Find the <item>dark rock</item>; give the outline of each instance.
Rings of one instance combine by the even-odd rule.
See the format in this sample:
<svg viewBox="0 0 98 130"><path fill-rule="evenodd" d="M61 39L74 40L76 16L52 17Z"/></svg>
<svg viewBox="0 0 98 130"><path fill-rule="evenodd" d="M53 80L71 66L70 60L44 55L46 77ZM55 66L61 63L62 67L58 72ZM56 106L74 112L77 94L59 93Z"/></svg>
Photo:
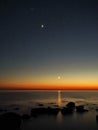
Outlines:
<svg viewBox="0 0 98 130"><path fill-rule="evenodd" d="M98 122L98 114L96 117L96 121Z"/></svg>
<svg viewBox="0 0 98 130"><path fill-rule="evenodd" d="M98 112L98 108L96 108L97 113Z"/></svg>
<svg viewBox="0 0 98 130"><path fill-rule="evenodd" d="M52 103L48 103L51 104L56 104L54 102L50 102Z"/></svg>
<svg viewBox="0 0 98 130"><path fill-rule="evenodd" d="M70 114L72 114L75 108L75 103L74 102L70 102L65 106L67 107L64 107L61 111L63 115Z"/></svg>
<svg viewBox="0 0 98 130"><path fill-rule="evenodd" d="M84 105L78 105L80 106L76 106L76 109L84 109Z"/></svg>
<svg viewBox="0 0 98 130"><path fill-rule="evenodd" d="M32 115L36 114L37 115L45 113L45 108L32 108L31 112L31 116Z"/></svg>
<svg viewBox="0 0 98 130"><path fill-rule="evenodd" d="M73 113L73 109L72 108L64 107L61 111L61 112L63 115L72 114Z"/></svg>
<svg viewBox="0 0 98 130"><path fill-rule="evenodd" d="M49 108L33 108L31 111L31 115L35 115L33 114L38 115L45 115L43 114L52 115L57 115L57 113L58 113L60 109L58 108L53 108L47 107Z"/></svg>
<svg viewBox="0 0 98 130"><path fill-rule="evenodd" d="M85 107L82 105L79 106L77 106L76 109L77 112L80 113L88 112L88 110L83 108Z"/></svg>
<svg viewBox="0 0 98 130"><path fill-rule="evenodd" d="M5 109L0 109L0 113L8 111Z"/></svg>
<svg viewBox="0 0 98 130"><path fill-rule="evenodd" d="M66 106L69 108L74 109L75 107L75 103L73 102L69 102Z"/></svg>
<svg viewBox="0 0 98 130"><path fill-rule="evenodd" d="M59 107L59 106L55 104L56 105L52 105L55 107Z"/></svg>
<svg viewBox="0 0 98 130"><path fill-rule="evenodd" d="M27 120L31 118L30 115L26 114L24 114L23 116L22 114L22 119L25 120Z"/></svg>
<svg viewBox="0 0 98 130"><path fill-rule="evenodd" d="M21 123L21 116L17 114L12 112L10 112L0 115L0 130L8 130L6 129L13 130L19 130Z"/></svg>
<svg viewBox="0 0 98 130"><path fill-rule="evenodd" d="M18 110L20 109L16 107L15 109L14 107L14 110Z"/></svg>
<svg viewBox="0 0 98 130"><path fill-rule="evenodd" d="M3 112L5 110L1 109L0 108L0 112Z"/></svg>
<svg viewBox="0 0 98 130"><path fill-rule="evenodd" d="M39 103L38 106L45 106L43 104Z"/></svg>
<svg viewBox="0 0 98 130"><path fill-rule="evenodd" d="M47 110L46 110L48 115L57 115L60 110L59 108L52 108L48 107Z"/></svg>

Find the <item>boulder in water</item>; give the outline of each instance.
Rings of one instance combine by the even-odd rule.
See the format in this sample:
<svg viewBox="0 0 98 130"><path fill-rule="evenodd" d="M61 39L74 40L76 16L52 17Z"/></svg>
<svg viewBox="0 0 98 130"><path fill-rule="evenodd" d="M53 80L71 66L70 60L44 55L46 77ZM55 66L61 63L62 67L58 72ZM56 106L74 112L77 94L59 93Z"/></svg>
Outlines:
<svg viewBox="0 0 98 130"><path fill-rule="evenodd" d="M76 108L75 107L75 103L74 102L70 102L65 106L72 109Z"/></svg>
<svg viewBox="0 0 98 130"><path fill-rule="evenodd" d="M1 115L0 116L0 130L8 130L6 129L11 130L19 130L21 123L21 116L17 114L12 112L7 112L9 113L5 113Z"/></svg>
<svg viewBox="0 0 98 130"><path fill-rule="evenodd" d="M72 114L73 113L73 109L72 108L64 107L61 111L62 114L65 115Z"/></svg>
<svg viewBox="0 0 98 130"><path fill-rule="evenodd" d="M86 109L84 109L84 105L79 105L81 106L77 106L76 109L77 112L80 113L88 112L88 110Z"/></svg>

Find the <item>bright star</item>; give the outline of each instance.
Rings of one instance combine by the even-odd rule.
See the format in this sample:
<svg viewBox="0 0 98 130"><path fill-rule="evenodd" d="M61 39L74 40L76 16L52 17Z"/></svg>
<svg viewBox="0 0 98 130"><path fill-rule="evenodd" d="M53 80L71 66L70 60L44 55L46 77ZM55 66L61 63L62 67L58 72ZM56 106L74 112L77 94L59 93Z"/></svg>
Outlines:
<svg viewBox="0 0 98 130"><path fill-rule="evenodd" d="M42 23L41 28L44 28L44 25Z"/></svg>
<svg viewBox="0 0 98 130"><path fill-rule="evenodd" d="M62 77L58 76L58 80L62 79L60 78Z"/></svg>

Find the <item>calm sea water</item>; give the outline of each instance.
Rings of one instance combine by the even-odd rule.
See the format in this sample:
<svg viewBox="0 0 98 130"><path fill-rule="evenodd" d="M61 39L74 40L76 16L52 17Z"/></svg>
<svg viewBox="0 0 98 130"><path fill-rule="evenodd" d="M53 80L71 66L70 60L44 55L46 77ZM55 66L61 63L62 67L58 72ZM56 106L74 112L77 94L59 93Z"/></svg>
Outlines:
<svg viewBox="0 0 98 130"><path fill-rule="evenodd" d="M8 111L14 111L22 115L23 113L27 113L30 114L31 108L36 107L42 107L38 105L42 103L44 107L48 106L53 107L61 107L65 106L68 102L73 101L77 105L83 104L88 110L90 111L84 114L80 114L74 113L73 115L63 116L60 111L56 117L44 115L36 119L32 118L28 121L23 123L21 127L21 130L29 130L27 129L34 130L41 130L39 129L47 130L45 129L49 130L54 129L59 130L63 129L62 130L68 129L66 130L77 129L82 130L87 129L92 130L96 130L98 129L98 125L96 122L96 115L98 114L95 109L98 108L98 91L0 91L0 109L4 109ZM16 108L19 108L19 110L14 109Z"/></svg>
<svg viewBox="0 0 98 130"><path fill-rule="evenodd" d="M0 91L0 107L9 107L9 108L13 106L14 107L16 106L23 107L21 106L26 107L33 107L38 106L39 103L41 103L45 106L50 106L54 107L58 105L60 107L65 106L68 102L72 101L76 103L76 105L80 105L81 104L85 105L85 106L90 108L90 107L92 108L96 106L97 108L98 104L98 91L34 91L28 90L30 91L24 90L26 91L22 90L24 91L20 90L22 91Z"/></svg>

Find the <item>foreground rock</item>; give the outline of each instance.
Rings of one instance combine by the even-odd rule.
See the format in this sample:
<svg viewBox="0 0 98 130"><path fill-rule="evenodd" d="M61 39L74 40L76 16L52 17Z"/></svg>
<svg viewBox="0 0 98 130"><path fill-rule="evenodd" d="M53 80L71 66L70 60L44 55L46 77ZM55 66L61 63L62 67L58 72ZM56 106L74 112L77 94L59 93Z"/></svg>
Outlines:
<svg viewBox="0 0 98 130"><path fill-rule="evenodd" d="M73 102L69 102L66 106L67 108L74 109L75 107L75 103Z"/></svg>
<svg viewBox="0 0 98 130"><path fill-rule="evenodd" d="M37 116L40 115L46 115L44 114L51 115L57 115L57 113L58 113L60 109L58 108L53 108L49 107L47 108L34 108L31 110L31 114L32 116L37 115Z"/></svg>
<svg viewBox="0 0 98 130"><path fill-rule="evenodd" d="M17 107L15 108L13 109L17 111L20 109Z"/></svg>
<svg viewBox="0 0 98 130"><path fill-rule="evenodd" d="M10 112L0 115L0 130L19 130L20 129L21 121L21 116L17 114L12 112Z"/></svg>
<svg viewBox="0 0 98 130"><path fill-rule="evenodd" d="M31 118L30 115L26 114L23 114L22 117L23 120L29 120Z"/></svg>
<svg viewBox="0 0 98 130"><path fill-rule="evenodd" d="M96 118L97 124L98 122L98 116L97 114Z"/></svg>
<svg viewBox="0 0 98 130"><path fill-rule="evenodd" d="M64 107L61 111L61 112L63 115L72 114L73 113L73 109L72 108Z"/></svg>
<svg viewBox="0 0 98 130"><path fill-rule="evenodd" d="M62 114L64 115L68 114L72 114L75 108L75 103L74 102L70 102L65 106L67 107L64 107L61 111Z"/></svg>
<svg viewBox="0 0 98 130"><path fill-rule="evenodd" d="M39 103L38 106L45 106L43 104Z"/></svg>
<svg viewBox="0 0 98 130"><path fill-rule="evenodd" d="M7 111L8 110L5 110L0 108L0 113Z"/></svg>
<svg viewBox="0 0 98 130"><path fill-rule="evenodd" d="M76 109L77 112L80 113L88 112L88 110L83 108L85 107L82 105L79 106L77 106Z"/></svg>

